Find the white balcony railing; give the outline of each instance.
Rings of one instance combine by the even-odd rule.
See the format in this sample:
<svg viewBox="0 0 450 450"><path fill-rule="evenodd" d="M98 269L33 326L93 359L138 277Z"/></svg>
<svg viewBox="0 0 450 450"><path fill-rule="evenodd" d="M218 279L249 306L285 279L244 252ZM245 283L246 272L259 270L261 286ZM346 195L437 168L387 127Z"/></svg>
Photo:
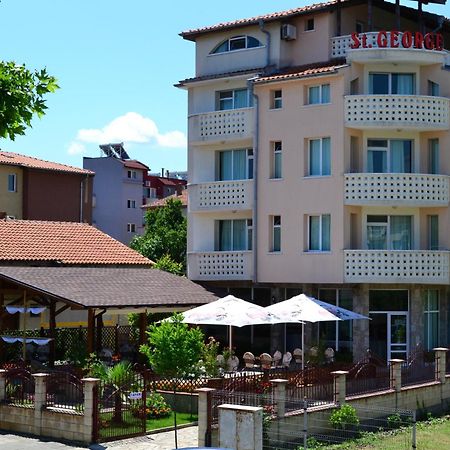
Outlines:
<svg viewBox="0 0 450 450"><path fill-rule="evenodd" d="M450 279L449 274L450 251L403 250L344 250L344 281L347 283L413 283L436 284L448 284Z"/></svg>
<svg viewBox="0 0 450 450"><path fill-rule="evenodd" d="M349 95L345 97L345 126L355 128L381 128L379 127L394 129L398 128L432 130L447 130L449 127L449 99L441 97L413 95Z"/></svg>
<svg viewBox="0 0 450 450"><path fill-rule="evenodd" d="M231 181L222 181L194 184L189 186L189 206L191 211L227 210L245 210L252 209L253 205L253 195L254 185L253 180L233 180Z"/></svg>
<svg viewBox="0 0 450 450"><path fill-rule="evenodd" d="M350 205L384 205L388 204L418 206L448 206L449 202L449 177L445 175L422 174L406 173L353 173L351 174L345 174L345 204Z"/></svg>
<svg viewBox="0 0 450 450"><path fill-rule="evenodd" d="M226 252L217 251L213 252L193 252L188 254L188 275L190 279L197 280L251 280L253 272L253 259L251 251L236 251Z"/></svg>
<svg viewBox="0 0 450 450"><path fill-rule="evenodd" d="M254 118L253 108L238 109L222 111L217 111L192 115L189 118L189 137L191 142L208 142L224 140L240 140L252 138L253 124L253 116Z"/></svg>

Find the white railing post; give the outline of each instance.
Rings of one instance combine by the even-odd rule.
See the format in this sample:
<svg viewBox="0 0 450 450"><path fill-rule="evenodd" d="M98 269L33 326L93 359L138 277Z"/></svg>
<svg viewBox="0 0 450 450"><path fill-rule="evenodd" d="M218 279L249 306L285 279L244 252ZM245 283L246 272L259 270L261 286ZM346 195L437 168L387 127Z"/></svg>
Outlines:
<svg viewBox="0 0 450 450"><path fill-rule="evenodd" d="M205 447L211 444L211 436L212 414L212 396L215 389L209 388L200 388L195 391L198 393L198 447Z"/></svg>
<svg viewBox="0 0 450 450"><path fill-rule="evenodd" d="M335 371L330 374L334 376L334 389L333 394L335 404L341 405L345 403L346 397L346 378L349 372L347 371Z"/></svg>
<svg viewBox="0 0 450 450"><path fill-rule="evenodd" d="M443 384L446 382L446 360L447 356L448 348L439 347L432 350L435 352L435 366L436 380Z"/></svg>
<svg viewBox="0 0 450 450"><path fill-rule="evenodd" d="M405 361L401 359L392 359L389 361L390 365L390 388L396 391L396 392L400 392L401 391L402 383L402 365Z"/></svg>
<svg viewBox="0 0 450 450"><path fill-rule="evenodd" d="M281 379L274 379L269 381L273 384L274 394L274 398L276 405L276 411L277 417L284 417L286 409L286 387L289 380Z"/></svg>
<svg viewBox="0 0 450 450"><path fill-rule="evenodd" d="M49 375L45 373L37 373L32 375L34 379L35 384L34 403L34 432L37 436L41 434L42 420L42 412L45 407L46 403L47 391L46 379Z"/></svg>

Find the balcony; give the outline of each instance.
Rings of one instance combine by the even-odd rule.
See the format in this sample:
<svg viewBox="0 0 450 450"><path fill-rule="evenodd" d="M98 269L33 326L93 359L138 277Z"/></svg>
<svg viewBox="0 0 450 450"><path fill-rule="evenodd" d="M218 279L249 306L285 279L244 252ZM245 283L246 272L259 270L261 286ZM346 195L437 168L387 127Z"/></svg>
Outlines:
<svg viewBox="0 0 450 450"><path fill-rule="evenodd" d="M361 33L367 36L366 48L360 47L356 49L351 48L352 42L351 35L339 36L331 38L331 58L341 58L346 57L348 62L368 63L379 62L407 63L424 65L431 64L443 64L448 56L448 51L420 49L410 47L403 47L402 40L403 33L400 33L397 40L398 48L386 47L378 47L378 32ZM390 41L390 31L386 33L388 43Z"/></svg>
<svg viewBox="0 0 450 450"><path fill-rule="evenodd" d="M372 205L374 206L397 205L431 207L447 207L449 203L449 177L445 175L422 174L406 173L353 173L351 174L345 174L345 196L344 203L347 205Z"/></svg>
<svg viewBox="0 0 450 450"><path fill-rule="evenodd" d="M217 210L251 210L253 206L253 199L254 185L253 180L232 180L230 181L222 181L194 184L189 186L189 203L190 211L195 212Z"/></svg>
<svg viewBox="0 0 450 450"><path fill-rule="evenodd" d="M217 111L192 115L189 118L189 138L191 143L198 144L206 144L223 141L243 141L252 139L254 113L252 108L237 109L222 111Z"/></svg>
<svg viewBox="0 0 450 450"><path fill-rule="evenodd" d="M449 269L450 251L406 250L344 250L344 281L347 283L413 283L436 284L448 284L450 280L449 273Z"/></svg>
<svg viewBox="0 0 450 450"><path fill-rule="evenodd" d="M253 256L252 251L234 251L228 252L216 251L214 252L198 252L188 253L188 277L193 280L211 281L216 280L251 280L253 272Z"/></svg>
<svg viewBox="0 0 450 450"><path fill-rule="evenodd" d="M379 128L390 129L406 129L427 131L444 130L449 130L449 99L441 97L412 95L349 95L345 97L345 124L347 127L363 129L375 129Z"/></svg>

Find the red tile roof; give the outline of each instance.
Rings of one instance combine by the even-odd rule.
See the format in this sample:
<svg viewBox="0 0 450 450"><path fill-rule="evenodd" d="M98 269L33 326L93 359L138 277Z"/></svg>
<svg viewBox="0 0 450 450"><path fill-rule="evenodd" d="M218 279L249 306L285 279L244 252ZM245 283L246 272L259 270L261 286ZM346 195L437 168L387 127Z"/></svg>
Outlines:
<svg viewBox="0 0 450 450"><path fill-rule="evenodd" d="M263 67L258 68L248 69L227 72L216 74L212 74L189 78L179 81L179 83L174 85L176 87L181 87L186 84L196 82L209 80L227 77L238 76L260 73L264 71Z"/></svg>
<svg viewBox="0 0 450 450"><path fill-rule="evenodd" d="M92 171L76 167L48 161L39 159L32 157L11 152L0 150L0 165L4 164L9 165L37 169L70 173L74 173L90 175L95 173Z"/></svg>
<svg viewBox="0 0 450 450"><path fill-rule="evenodd" d="M278 12L271 13L263 15L226 22L220 23L213 25L185 31L179 34L184 38L190 40L194 40L198 35L209 32L244 26L257 24L261 20L268 22L288 18L299 15L320 10L326 9L336 4L338 0L332 0L330 1L306 6ZM342 3L344 3L348 0L343 0Z"/></svg>
<svg viewBox="0 0 450 450"><path fill-rule="evenodd" d="M179 200L181 201L183 207L187 207L188 203L188 196L187 189L184 189L181 193L180 195L174 194L170 196L166 197L162 199L159 199L153 202L142 206L143 209L151 209L165 206L166 205L168 200L170 199Z"/></svg>
<svg viewBox="0 0 450 450"><path fill-rule="evenodd" d="M136 160L121 160L126 168L138 169L146 171L150 170L150 168L144 164Z"/></svg>
<svg viewBox="0 0 450 450"><path fill-rule="evenodd" d="M2 219L0 223L0 263L9 262L31 262L35 261L48 262L57 261L67 265L152 265L151 261L133 250L92 226L84 223L39 221L16 220Z"/></svg>

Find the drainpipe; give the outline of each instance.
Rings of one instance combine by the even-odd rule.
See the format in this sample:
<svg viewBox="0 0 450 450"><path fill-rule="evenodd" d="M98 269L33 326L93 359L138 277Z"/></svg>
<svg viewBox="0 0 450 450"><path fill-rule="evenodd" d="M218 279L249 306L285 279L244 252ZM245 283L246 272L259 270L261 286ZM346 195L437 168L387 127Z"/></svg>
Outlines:
<svg viewBox="0 0 450 450"><path fill-rule="evenodd" d="M84 184L83 186L84 181L85 180L81 179L80 184L80 220L79 220L81 224L83 221L83 194L84 188L83 190Z"/></svg>
<svg viewBox="0 0 450 450"><path fill-rule="evenodd" d="M264 26L264 22L261 18L259 21L259 27L262 32L266 35L266 48L267 46L266 55L266 68L271 65L270 64L270 60L271 44L271 36L270 32L265 29Z"/></svg>
<svg viewBox="0 0 450 450"><path fill-rule="evenodd" d="M247 86L254 101L255 109L253 143L253 174L254 184L253 207L253 240L252 244L253 254L253 283L256 284L258 280L257 271L258 273L258 255L257 246L258 242L257 238L258 234L258 207L257 209L258 201L258 164L259 142L259 98L254 92L254 86L253 82L259 77L257 76L248 80L247 81Z"/></svg>

